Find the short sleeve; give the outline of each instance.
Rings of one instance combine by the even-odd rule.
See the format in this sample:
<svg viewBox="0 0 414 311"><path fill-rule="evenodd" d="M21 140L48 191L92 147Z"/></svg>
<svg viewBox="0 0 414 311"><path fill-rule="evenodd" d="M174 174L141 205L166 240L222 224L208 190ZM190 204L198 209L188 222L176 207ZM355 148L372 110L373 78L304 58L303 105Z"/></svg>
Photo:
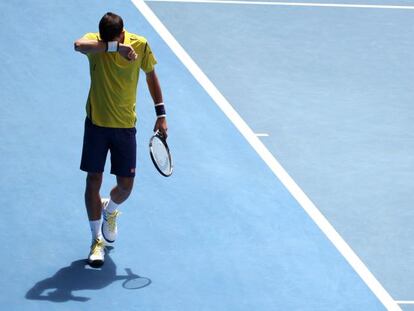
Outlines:
<svg viewBox="0 0 414 311"><path fill-rule="evenodd" d="M146 41L144 49L144 54L141 65L141 69L145 72L147 73L153 71L154 69L155 64L157 64L157 61L148 43Z"/></svg>
<svg viewBox="0 0 414 311"><path fill-rule="evenodd" d="M97 33L87 33L81 38L92 40L99 40L99 37Z"/></svg>

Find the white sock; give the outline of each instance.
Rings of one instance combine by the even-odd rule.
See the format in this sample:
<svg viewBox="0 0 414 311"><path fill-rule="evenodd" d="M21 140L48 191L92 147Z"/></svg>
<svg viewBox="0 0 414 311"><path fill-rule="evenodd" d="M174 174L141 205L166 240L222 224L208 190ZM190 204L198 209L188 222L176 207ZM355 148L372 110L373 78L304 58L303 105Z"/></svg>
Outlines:
<svg viewBox="0 0 414 311"><path fill-rule="evenodd" d="M101 219L93 221L89 221L90 226L93 240L98 239L102 239L101 224Z"/></svg>
<svg viewBox="0 0 414 311"><path fill-rule="evenodd" d="M106 208L106 210L110 213L112 213L117 210L118 206L118 204L117 204L113 201L111 200L113 199L110 199L108 204Z"/></svg>

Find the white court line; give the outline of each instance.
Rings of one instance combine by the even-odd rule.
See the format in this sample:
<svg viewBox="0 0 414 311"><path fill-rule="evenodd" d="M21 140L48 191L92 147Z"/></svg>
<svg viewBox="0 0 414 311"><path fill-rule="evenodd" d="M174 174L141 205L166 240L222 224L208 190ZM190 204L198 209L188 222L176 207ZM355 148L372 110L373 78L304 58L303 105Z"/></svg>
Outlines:
<svg viewBox="0 0 414 311"><path fill-rule="evenodd" d="M269 134L265 133L256 133L255 135L258 137L269 137Z"/></svg>
<svg viewBox="0 0 414 311"><path fill-rule="evenodd" d="M254 5L277 6L285 6L308 7L319 7L342 8L350 8L373 9L386 9L409 10L414 10L414 6L387 5L379 5L357 4L351 4L329 3L310 3L288 2L259 1L246 1L212 0L146 0L146 2L165 2L188 3L220 4L247 5Z"/></svg>
<svg viewBox="0 0 414 311"><path fill-rule="evenodd" d="M393 311L401 310L401 309L365 265L312 202L288 174L272 154L265 146L231 105L183 48L143 0L131 0L133 3L171 49L189 71L216 103L219 107L236 127L281 182L321 230L344 257L371 290L387 309Z"/></svg>

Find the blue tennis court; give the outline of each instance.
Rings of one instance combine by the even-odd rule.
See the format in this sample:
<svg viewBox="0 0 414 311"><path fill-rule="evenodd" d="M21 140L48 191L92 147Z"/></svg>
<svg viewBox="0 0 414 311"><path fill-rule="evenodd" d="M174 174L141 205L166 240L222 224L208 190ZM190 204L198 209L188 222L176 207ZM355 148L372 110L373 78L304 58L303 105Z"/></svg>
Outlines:
<svg viewBox="0 0 414 311"><path fill-rule="evenodd" d="M412 98L414 31L411 21L414 11L410 1L332 1L304 2L148 1L12 1L0 3L3 14L0 24L3 41L0 98L1 203L4 209L0 222L4 235L1 260L1 306L10 310L414 310L412 224L414 149ZM118 242L108 250L104 268L92 269L85 262L91 239L83 200L85 176L79 169L89 76L87 57L73 51L73 41L87 32L97 31L98 20L109 10L123 16L126 30L146 36L158 61L157 69L168 110L169 138L176 170L168 179L157 174L147 151L155 116L143 75L139 83L137 106L138 167L134 193L121 207ZM106 167L102 195L107 196L115 180ZM128 279L140 282L139 288L130 289Z"/></svg>

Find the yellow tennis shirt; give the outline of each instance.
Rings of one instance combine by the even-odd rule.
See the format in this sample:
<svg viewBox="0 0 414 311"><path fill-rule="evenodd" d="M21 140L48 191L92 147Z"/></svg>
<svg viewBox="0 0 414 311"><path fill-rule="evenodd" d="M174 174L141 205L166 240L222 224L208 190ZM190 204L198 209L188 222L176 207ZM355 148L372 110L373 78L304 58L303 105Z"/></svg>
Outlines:
<svg viewBox="0 0 414 311"><path fill-rule="evenodd" d="M124 44L131 45L135 51L138 57L135 61L129 61L124 58L117 52L87 53L90 67L91 84L86 107L87 115L94 125L105 127L116 128L131 128L135 126L136 122L136 115L135 108L136 104L137 86L140 69L147 73L154 70L154 66L157 62L145 38L125 31L125 35ZM100 40L99 33L88 33L83 37L87 39Z"/></svg>

